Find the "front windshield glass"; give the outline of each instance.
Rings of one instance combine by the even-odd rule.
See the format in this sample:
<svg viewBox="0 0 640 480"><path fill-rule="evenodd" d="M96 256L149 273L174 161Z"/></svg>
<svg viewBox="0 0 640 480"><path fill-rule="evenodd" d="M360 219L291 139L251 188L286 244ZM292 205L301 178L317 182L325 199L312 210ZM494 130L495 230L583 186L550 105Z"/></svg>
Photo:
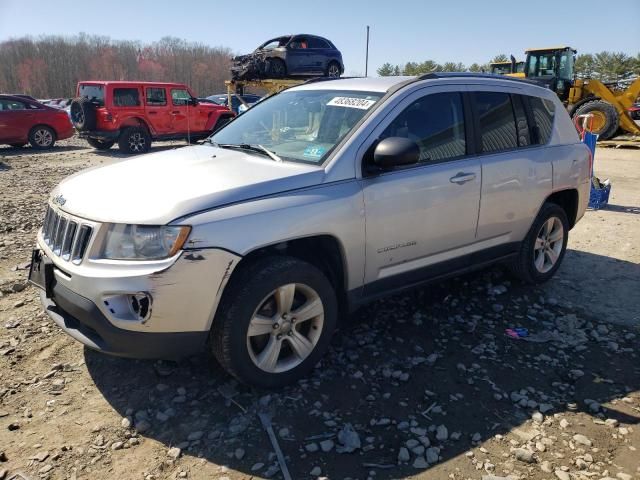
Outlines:
<svg viewBox="0 0 640 480"><path fill-rule="evenodd" d="M261 46L259 49L266 50L271 50L276 48L279 47L285 46L288 42L291 37L283 37L275 39L269 41Z"/></svg>
<svg viewBox="0 0 640 480"><path fill-rule="evenodd" d="M222 145L260 145L279 156L283 160L320 164L324 161L335 147L384 94L376 92L325 90L302 90L284 92L258 103L211 137L212 142Z"/></svg>
<svg viewBox="0 0 640 480"><path fill-rule="evenodd" d="M532 77L555 76L556 56L554 52L544 52L540 53L531 53L528 59L528 76Z"/></svg>

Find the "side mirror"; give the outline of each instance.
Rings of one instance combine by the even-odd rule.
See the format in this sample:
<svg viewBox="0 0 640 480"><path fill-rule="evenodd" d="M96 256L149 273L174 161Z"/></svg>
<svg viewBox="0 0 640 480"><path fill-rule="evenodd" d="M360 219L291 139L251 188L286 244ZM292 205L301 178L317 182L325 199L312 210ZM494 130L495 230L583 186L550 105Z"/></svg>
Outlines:
<svg viewBox="0 0 640 480"><path fill-rule="evenodd" d="M197 106L198 104L199 103L197 98L193 97L191 97L189 101L188 100L189 105L193 106Z"/></svg>
<svg viewBox="0 0 640 480"><path fill-rule="evenodd" d="M373 153L373 161L376 166L384 168L388 168L398 166L411 165L419 162L420 154L420 148L414 141L401 137L390 137L384 139L377 144Z"/></svg>

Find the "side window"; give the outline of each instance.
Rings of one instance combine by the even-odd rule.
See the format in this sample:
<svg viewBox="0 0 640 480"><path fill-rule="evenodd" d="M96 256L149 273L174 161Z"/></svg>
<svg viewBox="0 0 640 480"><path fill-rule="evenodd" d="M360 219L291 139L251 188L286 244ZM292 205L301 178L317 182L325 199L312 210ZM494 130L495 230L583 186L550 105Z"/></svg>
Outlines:
<svg viewBox="0 0 640 480"><path fill-rule="evenodd" d="M531 96L529 98L537 133L537 143L542 144L546 144L550 140L552 131L555 112L555 105L553 101Z"/></svg>
<svg viewBox="0 0 640 480"><path fill-rule="evenodd" d="M139 92L137 88L115 88L113 91L113 105L117 107L127 107L140 106Z"/></svg>
<svg viewBox="0 0 640 480"><path fill-rule="evenodd" d="M166 92L165 88L158 88L150 87L146 89L146 104L152 106L164 106L167 104L166 97Z"/></svg>
<svg viewBox="0 0 640 480"><path fill-rule="evenodd" d="M328 44L323 40L319 38L311 37L309 39L309 48L316 49L325 49L329 48Z"/></svg>
<svg viewBox="0 0 640 480"><path fill-rule="evenodd" d="M512 95L512 99L515 113L517 137L519 147L525 147L531 145L530 136L530 132L522 95Z"/></svg>
<svg viewBox="0 0 640 480"><path fill-rule="evenodd" d="M13 111L18 110L25 110L26 108L25 104L23 102L6 99L2 99L1 101L0 99L0 110L9 110Z"/></svg>
<svg viewBox="0 0 640 480"><path fill-rule="evenodd" d="M455 92L445 92L426 96L414 102L401 113L384 131L380 138L397 137L408 138L416 142L420 148L420 163L437 162L462 156L466 154L466 145L462 94Z"/></svg>
<svg viewBox="0 0 640 480"><path fill-rule="evenodd" d="M191 98L191 96L188 91L184 89L172 89L171 92L173 105L178 106L186 106Z"/></svg>
<svg viewBox="0 0 640 480"><path fill-rule="evenodd" d="M481 138L482 152L486 153L493 152L498 152L517 148L518 144L517 140L515 119L510 97L509 93L497 92L476 92L473 96L478 114Z"/></svg>

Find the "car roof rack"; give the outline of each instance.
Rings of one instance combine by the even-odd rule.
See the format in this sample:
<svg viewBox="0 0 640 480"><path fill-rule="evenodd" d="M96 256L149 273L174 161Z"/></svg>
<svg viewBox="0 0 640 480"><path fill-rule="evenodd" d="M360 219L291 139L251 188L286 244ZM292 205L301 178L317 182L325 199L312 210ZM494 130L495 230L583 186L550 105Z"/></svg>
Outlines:
<svg viewBox="0 0 640 480"><path fill-rule="evenodd" d="M528 83L535 83L530 80L525 78L507 76L498 74L469 72L431 72L417 77L415 81L442 78L486 78L503 80Z"/></svg>
<svg viewBox="0 0 640 480"><path fill-rule="evenodd" d="M342 76L337 78L333 77L319 77L311 78L302 83L304 84L308 84L326 81L335 80L350 79L361 78L365 78L367 77L356 76L352 76L344 77Z"/></svg>

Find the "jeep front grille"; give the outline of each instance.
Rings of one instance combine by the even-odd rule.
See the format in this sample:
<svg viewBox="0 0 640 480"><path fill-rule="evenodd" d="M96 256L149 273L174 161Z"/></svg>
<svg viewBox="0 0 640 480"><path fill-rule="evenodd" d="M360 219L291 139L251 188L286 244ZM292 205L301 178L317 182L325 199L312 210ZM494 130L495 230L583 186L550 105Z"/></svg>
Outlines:
<svg viewBox="0 0 640 480"><path fill-rule="evenodd" d="M52 251L57 256L66 261L70 261L77 264L82 262L87 250L93 231L93 226L69 215L59 212L48 206L45 216L42 232L43 239L45 243Z"/></svg>

